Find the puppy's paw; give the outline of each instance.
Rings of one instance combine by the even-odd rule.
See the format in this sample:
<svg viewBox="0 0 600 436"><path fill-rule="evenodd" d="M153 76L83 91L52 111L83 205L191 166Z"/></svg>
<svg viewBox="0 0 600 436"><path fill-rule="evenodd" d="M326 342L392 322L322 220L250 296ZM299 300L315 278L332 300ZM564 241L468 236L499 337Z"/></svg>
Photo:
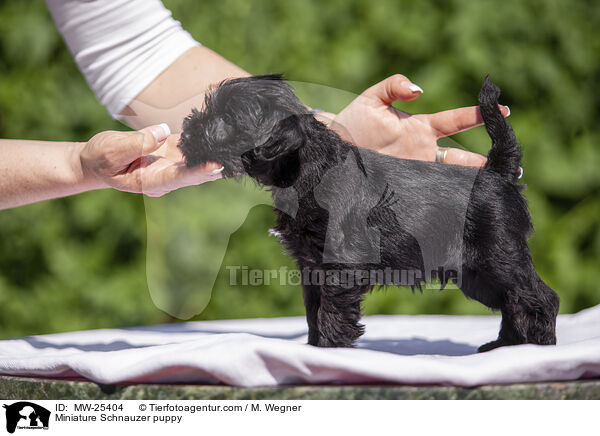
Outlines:
<svg viewBox="0 0 600 436"><path fill-rule="evenodd" d="M499 339L497 339L497 340L489 342L479 347L478 349L478 353L485 352L507 345L509 345L503 341Z"/></svg>

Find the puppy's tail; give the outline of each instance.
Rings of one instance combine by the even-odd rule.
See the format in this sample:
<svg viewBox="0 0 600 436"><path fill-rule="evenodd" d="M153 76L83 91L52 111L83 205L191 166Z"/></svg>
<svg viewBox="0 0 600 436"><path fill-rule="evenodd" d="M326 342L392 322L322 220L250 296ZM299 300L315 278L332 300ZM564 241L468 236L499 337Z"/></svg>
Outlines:
<svg viewBox="0 0 600 436"><path fill-rule="evenodd" d="M486 76L480 91L478 100L481 113L488 134L492 140L492 147L488 154L485 168L498 173L511 183L516 183L522 174L521 163L522 156L521 149L518 143L513 130L500 111L498 104L498 98L500 94L500 89Z"/></svg>

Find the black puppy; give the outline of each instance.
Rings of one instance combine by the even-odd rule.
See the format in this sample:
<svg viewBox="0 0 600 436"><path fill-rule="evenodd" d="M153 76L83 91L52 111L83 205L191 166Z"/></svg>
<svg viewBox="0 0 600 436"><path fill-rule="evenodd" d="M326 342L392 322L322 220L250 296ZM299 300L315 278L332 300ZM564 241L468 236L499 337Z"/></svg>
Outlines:
<svg viewBox="0 0 600 436"><path fill-rule="evenodd" d="M271 189L278 215L276 231L302 271L303 291L309 329L309 344L327 347L351 346L365 328L359 324L363 295L377 285L407 285L421 287L421 283L433 279L440 280L442 288L451 280L466 295L503 314L499 338L480 347L479 352L514 344L556 344L555 327L560 298L536 273L527 244L532 227L526 203L517 184L521 153L512 129L498 110L499 89L486 78L479 94L480 110L493 144L484 169L400 159L356 147L346 142L307 112L290 87L280 76L268 75L226 81L207 95L203 112L195 110L185 121L179 146L189 167L211 161L223 163L226 178L246 174Z"/></svg>

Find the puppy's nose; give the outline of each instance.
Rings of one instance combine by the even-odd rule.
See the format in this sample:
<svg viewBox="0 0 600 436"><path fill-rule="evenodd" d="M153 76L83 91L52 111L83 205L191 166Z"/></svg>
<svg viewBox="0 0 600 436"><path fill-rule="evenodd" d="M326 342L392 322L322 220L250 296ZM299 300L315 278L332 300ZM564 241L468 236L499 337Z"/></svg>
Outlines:
<svg viewBox="0 0 600 436"><path fill-rule="evenodd" d="M185 131L181 133L181 140L188 142L191 138L191 134L189 132L185 132Z"/></svg>

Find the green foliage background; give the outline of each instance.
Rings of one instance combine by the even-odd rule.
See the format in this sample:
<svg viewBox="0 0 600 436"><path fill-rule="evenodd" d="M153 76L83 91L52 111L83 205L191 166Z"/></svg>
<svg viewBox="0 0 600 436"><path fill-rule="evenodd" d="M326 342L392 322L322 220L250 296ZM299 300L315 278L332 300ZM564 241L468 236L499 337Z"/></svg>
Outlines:
<svg viewBox="0 0 600 436"><path fill-rule="evenodd" d="M532 0L528 1L446 0L398 1L168 0L164 2L195 38L252 73L283 72L291 80L324 85L357 93L392 73L402 72L426 90L421 99L400 107L413 112L432 112L474 103L481 80L488 72L503 90L502 102L512 107L511 121L524 148L525 182L536 231L531 243L535 263L542 277L562 296L561 312L572 312L600 303L600 290L596 278L600 263L600 55L600 3L594 1ZM145 266L146 225L144 202L140 196L106 190L0 212L0 338L81 329L136 325L175 321L152 305L147 286ZM125 128L109 118L86 85L41 0L0 1L0 138L85 141L100 130ZM293 266L275 239L266 235L275 218L269 206L254 206L243 226L232 237L208 307L197 319L303 315L301 292L297 287L272 285L261 287L229 286L226 265L244 265L265 270ZM376 293L366 298L365 313L409 313L486 314L486 308L467 300L457 291L426 291L424 296L403 289ZM454 138L468 149L485 153L490 144L482 127ZM216 188L205 198L224 216L228 213Z"/></svg>

